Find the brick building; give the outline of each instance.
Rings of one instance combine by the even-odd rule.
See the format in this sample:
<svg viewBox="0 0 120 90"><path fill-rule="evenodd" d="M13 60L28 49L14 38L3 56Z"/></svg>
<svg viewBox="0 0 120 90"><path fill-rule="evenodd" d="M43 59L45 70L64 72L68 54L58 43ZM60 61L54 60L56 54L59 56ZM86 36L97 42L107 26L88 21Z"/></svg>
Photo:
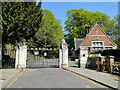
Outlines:
<svg viewBox="0 0 120 90"><path fill-rule="evenodd" d="M74 53L75 56L78 56L78 58L80 61L80 65L81 67L85 67L86 66L88 57L89 57L88 52L95 50L99 50L97 49L101 50L116 49L117 47L117 46L109 37L102 29L97 23L92 29L93 30L90 30L90 26L86 26L86 37L84 38L74 38L74 44L75 48Z"/></svg>

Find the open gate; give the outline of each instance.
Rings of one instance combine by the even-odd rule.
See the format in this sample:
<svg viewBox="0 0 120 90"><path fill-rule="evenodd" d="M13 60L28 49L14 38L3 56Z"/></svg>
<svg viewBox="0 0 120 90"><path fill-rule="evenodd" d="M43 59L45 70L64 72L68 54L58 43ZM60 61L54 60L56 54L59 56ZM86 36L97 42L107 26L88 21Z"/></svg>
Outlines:
<svg viewBox="0 0 120 90"><path fill-rule="evenodd" d="M58 68L59 66L59 50L57 49L46 49L44 48L42 49L38 48L40 49L34 48L36 49L30 48L32 49L28 48L27 50L27 54L26 67L29 68Z"/></svg>

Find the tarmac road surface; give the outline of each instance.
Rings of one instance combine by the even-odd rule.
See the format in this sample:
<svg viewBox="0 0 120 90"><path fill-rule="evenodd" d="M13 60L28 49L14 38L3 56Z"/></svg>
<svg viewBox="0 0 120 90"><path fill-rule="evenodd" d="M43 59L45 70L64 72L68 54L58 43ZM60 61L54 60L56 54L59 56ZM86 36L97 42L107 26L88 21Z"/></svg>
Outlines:
<svg viewBox="0 0 120 90"><path fill-rule="evenodd" d="M11 85L9 88L104 88L100 86L99 85L89 81L89 80L84 79L70 72L64 71L63 69L55 68L39 68L37 69L26 69L26 71L12 84Z"/></svg>

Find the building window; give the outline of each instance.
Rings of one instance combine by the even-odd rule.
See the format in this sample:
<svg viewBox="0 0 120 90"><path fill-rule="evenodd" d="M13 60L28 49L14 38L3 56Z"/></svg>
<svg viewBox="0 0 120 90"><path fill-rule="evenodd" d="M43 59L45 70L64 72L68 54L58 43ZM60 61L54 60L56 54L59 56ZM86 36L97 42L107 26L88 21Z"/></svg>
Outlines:
<svg viewBox="0 0 120 90"><path fill-rule="evenodd" d="M111 50L113 48L111 47L106 47L106 50Z"/></svg>
<svg viewBox="0 0 120 90"><path fill-rule="evenodd" d="M108 47L104 48L107 50L108 50Z"/></svg>
<svg viewBox="0 0 120 90"><path fill-rule="evenodd" d="M98 46L101 47L103 46L103 42L93 42L93 46L98 47Z"/></svg>
<svg viewBox="0 0 120 90"><path fill-rule="evenodd" d="M93 50L103 50L103 47L93 47Z"/></svg>
<svg viewBox="0 0 120 90"><path fill-rule="evenodd" d="M103 43L104 45L103 41L94 41L92 42L93 50L103 50Z"/></svg>
<svg viewBox="0 0 120 90"><path fill-rule="evenodd" d="M112 47L109 47L109 49L112 49Z"/></svg>
<svg viewBox="0 0 120 90"><path fill-rule="evenodd" d="M99 46L103 46L102 41L101 43L100 41Z"/></svg>
<svg viewBox="0 0 120 90"><path fill-rule="evenodd" d="M102 46L101 48L100 46L100 50L103 50Z"/></svg>

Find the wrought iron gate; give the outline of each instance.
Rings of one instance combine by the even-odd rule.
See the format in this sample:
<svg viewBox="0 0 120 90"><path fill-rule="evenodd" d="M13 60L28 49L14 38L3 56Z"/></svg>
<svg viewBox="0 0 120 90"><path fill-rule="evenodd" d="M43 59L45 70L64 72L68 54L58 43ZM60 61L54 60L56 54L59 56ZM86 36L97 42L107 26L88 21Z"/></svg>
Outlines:
<svg viewBox="0 0 120 90"><path fill-rule="evenodd" d="M59 50L57 49L48 49L42 48L43 49L38 48L40 49L34 48L36 49L30 48L32 49L28 48L27 52L27 56L26 67L29 68L58 68L59 66Z"/></svg>
<svg viewBox="0 0 120 90"><path fill-rule="evenodd" d="M13 48L3 48L4 51L1 53L5 53L2 55L2 68L15 68L15 64L16 56L16 50Z"/></svg>

